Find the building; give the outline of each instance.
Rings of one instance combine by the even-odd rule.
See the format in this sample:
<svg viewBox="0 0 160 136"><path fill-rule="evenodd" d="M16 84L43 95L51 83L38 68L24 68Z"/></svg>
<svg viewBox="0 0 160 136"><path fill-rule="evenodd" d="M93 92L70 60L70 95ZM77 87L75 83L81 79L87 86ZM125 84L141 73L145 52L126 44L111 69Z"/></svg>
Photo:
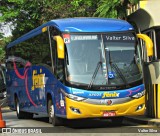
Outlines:
<svg viewBox="0 0 160 136"><path fill-rule="evenodd" d="M135 5L130 7L130 9L127 9L128 18L127 20L132 23L137 25L141 30L144 30L151 27L156 26L160 26L160 15L159 10L160 0L140 0L139 4Z"/></svg>

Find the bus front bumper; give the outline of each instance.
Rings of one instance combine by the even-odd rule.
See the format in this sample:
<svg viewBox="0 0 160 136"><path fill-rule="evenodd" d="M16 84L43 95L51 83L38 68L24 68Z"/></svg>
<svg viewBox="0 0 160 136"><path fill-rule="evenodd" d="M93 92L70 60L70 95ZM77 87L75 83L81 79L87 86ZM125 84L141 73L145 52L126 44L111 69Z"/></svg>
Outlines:
<svg viewBox="0 0 160 136"><path fill-rule="evenodd" d="M144 104L145 100L145 96L142 97L138 99L134 99L131 101L127 102L123 104L109 105L111 106L105 105L96 105L83 102L80 102L72 100L66 97L66 107L67 119L71 119L86 118L94 118L105 117L104 114L106 112L114 112L115 114L115 116L119 116L134 115L143 115L145 111L145 106ZM142 108L139 108L140 107Z"/></svg>

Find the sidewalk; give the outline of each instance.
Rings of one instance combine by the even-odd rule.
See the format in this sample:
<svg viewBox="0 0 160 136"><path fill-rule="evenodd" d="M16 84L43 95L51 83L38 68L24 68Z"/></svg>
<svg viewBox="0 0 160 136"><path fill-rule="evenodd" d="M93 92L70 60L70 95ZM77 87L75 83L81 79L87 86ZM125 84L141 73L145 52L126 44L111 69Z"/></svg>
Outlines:
<svg viewBox="0 0 160 136"><path fill-rule="evenodd" d="M142 115L144 116L125 116L127 120L137 123L141 124L150 125L157 127L160 127L160 119L149 118L149 117Z"/></svg>

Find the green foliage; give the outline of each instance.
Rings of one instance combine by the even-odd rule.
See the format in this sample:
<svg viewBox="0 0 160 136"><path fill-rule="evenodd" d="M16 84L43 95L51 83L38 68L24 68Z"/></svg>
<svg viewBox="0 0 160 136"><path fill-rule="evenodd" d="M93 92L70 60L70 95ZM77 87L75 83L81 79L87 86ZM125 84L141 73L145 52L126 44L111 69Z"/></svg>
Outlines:
<svg viewBox="0 0 160 136"><path fill-rule="evenodd" d="M1 3L0 10L0 14L1 12L2 16L0 16L0 22L12 22L15 27L14 31L13 32L13 39L15 39L21 35L44 23L50 20L58 18L78 17L91 16L93 16L93 14L96 9L98 0L49 0L3 0Z"/></svg>
<svg viewBox="0 0 160 136"><path fill-rule="evenodd" d="M112 17L116 18L117 16L117 9L116 11L118 5L119 6L120 5L120 1L118 0L110 1L112 0L100 0L100 2L99 2L97 10L94 15L97 16L97 14L100 18L101 17L114 18Z"/></svg>
<svg viewBox="0 0 160 136"><path fill-rule="evenodd" d="M0 32L0 39L4 38L3 37L3 33Z"/></svg>
<svg viewBox="0 0 160 136"><path fill-rule="evenodd" d="M128 1L132 4L137 4L140 0L130 0Z"/></svg>
<svg viewBox="0 0 160 136"><path fill-rule="evenodd" d="M136 4L140 1L138 0L111 0L113 1L109 0L100 0L99 4L98 2L98 7L94 15L95 16L101 17L112 18L116 18L125 19L127 15L126 14L126 10L130 4Z"/></svg>
<svg viewBox="0 0 160 136"><path fill-rule="evenodd" d="M0 39L0 63L3 62L4 62L5 56L5 48L6 44L8 44L11 40L11 38L9 37L6 38L4 37Z"/></svg>
<svg viewBox="0 0 160 136"><path fill-rule="evenodd" d="M5 50L4 52L3 48L0 48L0 63L4 62Z"/></svg>

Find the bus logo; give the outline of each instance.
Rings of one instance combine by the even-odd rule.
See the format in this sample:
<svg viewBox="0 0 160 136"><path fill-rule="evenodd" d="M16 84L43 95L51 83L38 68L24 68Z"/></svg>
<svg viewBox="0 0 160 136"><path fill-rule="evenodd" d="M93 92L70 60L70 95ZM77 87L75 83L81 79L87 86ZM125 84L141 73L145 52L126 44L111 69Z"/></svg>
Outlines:
<svg viewBox="0 0 160 136"><path fill-rule="evenodd" d="M43 89L45 86L45 74L42 74L42 69L40 69L40 74L37 74L37 70L33 70L32 80L33 82L32 90L36 90L34 89L39 88Z"/></svg>
<svg viewBox="0 0 160 136"><path fill-rule="evenodd" d="M107 105L111 105L112 103L111 99L110 101L109 99L107 102Z"/></svg>
<svg viewBox="0 0 160 136"><path fill-rule="evenodd" d="M103 94L102 98L111 97L119 97L119 94L121 93L113 92L115 93L106 92L104 93Z"/></svg>
<svg viewBox="0 0 160 136"><path fill-rule="evenodd" d="M65 34L63 35L64 41L64 43L70 43L70 35L69 34Z"/></svg>
<svg viewBox="0 0 160 136"><path fill-rule="evenodd" d="M110 105L112 104L112 100L104 99L100 100L100 102L101 104Z"/></svg>

